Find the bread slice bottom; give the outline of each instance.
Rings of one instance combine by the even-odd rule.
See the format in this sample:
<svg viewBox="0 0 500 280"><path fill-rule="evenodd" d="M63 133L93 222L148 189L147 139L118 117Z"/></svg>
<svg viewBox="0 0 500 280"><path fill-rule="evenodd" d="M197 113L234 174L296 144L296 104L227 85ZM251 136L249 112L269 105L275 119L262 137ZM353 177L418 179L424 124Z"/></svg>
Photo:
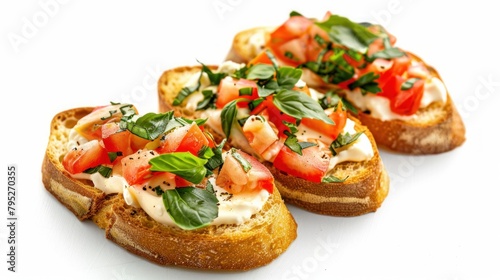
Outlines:
<svg viewBox="0 0 500 280"><path fill-rule="evenodd" d="M214 270L247 270L268 264L288 249L297 236L297 224L285 205L276 186L261 211L253 216L249 221L239 225L229 225L209 226L201 229L189 231L172 226L165 226L151 219L142 209L133 207L126 204L121 194L106 194L93 186L91 181L73 179L60 163L66 153L70 130L80 118L91 112L93 108L78 108L58 113L51 122L51 131L45 156L42 165L42 180L45 187L50 193L81 220L91 220L99 227L105 230L106 237L131 252L161 265L175 265L191 268Z"/></svg>

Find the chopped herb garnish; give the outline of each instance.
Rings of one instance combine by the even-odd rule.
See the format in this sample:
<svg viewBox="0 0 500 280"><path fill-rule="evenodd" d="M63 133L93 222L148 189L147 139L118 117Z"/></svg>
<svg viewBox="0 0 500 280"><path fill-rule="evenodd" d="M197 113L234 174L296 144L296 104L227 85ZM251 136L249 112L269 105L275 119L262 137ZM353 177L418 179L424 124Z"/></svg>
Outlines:
<svg viewBox="0 0 500 280"><path fill-rule="evenodd" d="M236 161L238 161L242 168L246 173L252 168L252 165L243 157L241 155L236 149L232 148L231 148L230 152L234 159L236 159Z"/></svg>
<svg viewBox="0 0 500 280"><path fill-rule="evenodd" d="M87 169L83 171L83 173L90 174L98 173L102 175L103 177L108 178L111 176L112 172L112 168L103 165L99 165L99 166Z"/></svg>
<svg viewBox="0 0 500 280"><path fill-rule="evenodd" d="M368 72L362 76L352 83L351 82L348 86L350 90L352 90L356 88L360 88L362 94L364 95L367 93L373 93L375 94L381 92L381 90L378 85L377 79L379 78L379 75L374 73L375 72Z"/></svg>
<svg viewBox="0 0 500 280"><path fill-rule="evenodd" d="M149 160L151 161L148 162L152 165L150 169L152 171L164 171L172 173L177 175L192 183L197 184L202 181L206 174L207 170L204 166L207 162L207 159L202 159L195 156L189 152L176 152L170 153L162 154Z"/></svg>
<svg viewBox="0 0 500 280"><path fill-rule="evenodd" d="M109 113L110 115L107 117L101 117L101 120L105 120L111 118L113 114L114 114L118 111L116 110L110 110Z"/></svg>
<svg viewBox="0 0 500 280"><path fill-rule="evenodd" d="M116 151L118 152L109 152L107 153L111 163L115 161L116 158L123 155L124 154L120 151Z"/></svg>
<svg viewBox="0 0 500 280"><path fill-rule="evenodd" d="M407 90L411 89L416 82L420 80L420 78L411 78L407 80L401 85L401 90Z"/></svg>
<svg viewBox="0 0 500 280"><path fill-rule="evenodd" d="M328 175L330 176L325 176L322 180L323 183L341 183L346 181L346 180L349 176L344 177L346 178L341 179L332 175Z"/></svg>
<svg viewBox="0 0 500 280"><path fill-rule="evenodd" d="M336 150L342 147L347 146L355 142L364 132L358 132L352 135L348 132L344 133L346 134L339 134L337 138L332 142L330 146L330 150L334 156L338 154Z"/></svg>

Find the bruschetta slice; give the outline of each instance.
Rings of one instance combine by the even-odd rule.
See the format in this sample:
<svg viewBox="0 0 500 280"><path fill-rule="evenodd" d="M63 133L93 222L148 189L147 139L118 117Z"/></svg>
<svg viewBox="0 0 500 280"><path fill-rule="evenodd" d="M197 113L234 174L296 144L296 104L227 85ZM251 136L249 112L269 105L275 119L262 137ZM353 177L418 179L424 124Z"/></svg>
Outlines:
<svg viewBox="0 0 500 280"><path fill-rule="evenodd" d="M160 111L174 111L179 115L186 117L207 119L206 126L217 139L227 138L227 144L232 147L236 147L260 159L269 169L275 178L277 186L286 202L292 203L312 212L328 215L341 216L354 216L372 212L380 207L388 192L389 180L370 131L357 120L348 113L346 106L338 95L311 96L310 90L300 79L302 71L296 68L262 64L254 65L238 64L227 60L218 67L202 65L189 67L180 67L165 71L159 81L159 89Z"/></svg>
<svg viewBox="0 0 500 280"><path fill-rule="evenodd" d="M81 220L90 219L106 231L106 237L131 252L161 265L176 265L191 268L218 270L247 270L268 264L286 250L296 237L297 226L275 186L273 176L259 161L242 151L234 149L222 150L224 144L214 142L213 138L204 129L201 121L175 117L171 111L163 114L150 113L140 116L135 107L129 104L113 104L94 108L76 108L59 113L52 119L50 135L42 168L42 178L46 189Z"/></svg>
<svg viewBox="0 0 500 280"><path fill-rule="evenodd" d="M432 154L445 152L460 146L465 140L465 129L462 120L442 79L436 70L414 54L396 46L396 38L381 26L367 23L355 23L344 17L327 13L322 20L307 18L293 11L287 20L279 27L257 27L242 31L235 36L227 59L237 62L252 63L269 63L266 53L271 53L280 64L300 68L304 71L303 79L308 86L322 93L334 91L347 99L356 109L359 120L370 129L378 145L397 152L412 154Z"/></svg>

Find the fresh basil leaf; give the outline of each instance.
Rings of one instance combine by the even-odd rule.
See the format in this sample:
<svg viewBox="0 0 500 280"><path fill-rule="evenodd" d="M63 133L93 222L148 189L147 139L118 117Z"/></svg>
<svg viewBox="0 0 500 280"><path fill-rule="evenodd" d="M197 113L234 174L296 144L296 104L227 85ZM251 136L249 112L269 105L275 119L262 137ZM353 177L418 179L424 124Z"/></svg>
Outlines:
<svg viewBox="0 0 500 280"><path fill-rule="evenodd" d="M198 151L197 156L200 158L204 159L208 159L215 155L211 148L207 146L204 146Z"/></svg>
<svg viewBox="0 0 500 280"><path fill-rule="evenodd" d="M199 158L188 152L175 152L173 153L165 153L151 159L148 163L152 165L150 169L152 171L160 171L169 172L177 175L192 183L197 184L201 182L204 178L206 174L207 170L204 166L208 160Z"/></svg>
<svg viewBox="0 0 500 280"><path fill-rule="evenodd" d="M293 123L285 121L282 121L283 124L289 128L291 133L294 134L296 134L298 131L297 125Z"/></svg>
<svg viewBox="0 0 500 280"><path fill-rule="evenodd" d="M291 17L296 16L302 16L302 14L300 14L300 13L296 11L291 11L289 16Z"/></svg>
<svg viewBox="0 0 500 280"><path fill-rule="evenodd" d="M378 58L387 59L389 59L401 57L406 55L407 54L399 49L400 48L391 47L380 51L376 52L367 58L367 62L371 62Z"/></svg>
<svg viewBox="0 0 500 280"><path fill-rule="evenodd" d="M261 86L262 85L257 84L258 92L259 97L266 97L276 92L280 87L277 82L276 80L270 80L265 83L265 84Z"/></svg>
<svg viewBox="0 0 500 280"><path fill-rule="evenodd" d="M249 102L248 105L249 109L252 111L260 104L266 99L264 98L260 97L262 98L258 98Z"/></svg>
<svg viewBox="0 0 500 280"><path fill-rule="evenodd" d="M241 166L245 173L247 173L252 167L252 165L243 157L241 155L235 148L231 148L230 152L234 159L236 159Z"/></svg>
<svg viewBox="0 0 500 280"><path fill-rule="evenodd" d="M107 153L111 163L113 163L118 156L122 156L124 154L120 151L116 151L118 152L109 152Z"/></svg>
<svg viewBox="0 0 500 280"><path fill-rule="evenodd" d="M292 89L298 81L299 81L302 74L302 70L300 69L285 66L279 68L276 74L277 78L277 82L281 88L290 89Z"/></svg>
<svg viewBox="0 0 500 280"><path fill-rule="evenodd" d="M211 193L214 194L215 194L214 186L213 185L210 180L207 180L206 186L206 190Z"/></svg>
<svg viewBox="0 0 500 280"><path fill-rule="evenodd" d="M275 70L273 66L265 64L257 64L250 67L247 74L247 79L252 80L266 80L270 79L274 76L275 72Z"/></svg>
<svg viewBox="0 0 500 280"><path fill-rule="evenodd" d="M99 119L104 120L111 118L113 114L114 114L118 111L116 110L110 110L109 113L110 115L106 117L102 117Z"/></svg>
<svg viewBox="0 0 500 280"><path fill-rule="evenodd" d="M420 78L411 78L407 80L402 84L400 89L403 90L407 90L411 89L416 82L420 80Z"/></svg>
<svg viewBox="0 0 500 280"><path fill-rule="evenodd" d="M333 124L333 122L325 113L321 107L318 102L314 101L311 97L303 93L297 91L284 89L278 92L274 97L273 102L277 107L280 111L293 117L299 120L306 117L321 120L329 124Z"/></svg>
<svg viewBox="0 0 500 280"><path fill-rule="evenodd" d="M175 106L179 106L187 97L198 90L201 84L200 83L200 79L198 79L198 83L195 85L190 86L186 87L183 87L174 99L172 104ZM201 79L201 74L200 77Z"/></svg>
<svg viewBox="0 0 500 280"><path fill-rule="evenodd" d="M359 87L361 91L362 94L364 95L369 92L369 93L373 93L375 94L379 92L381 92L381 90L378 86L378 84L377 80L380 76L379 75L374 73L375 72L368 72L353 82L348 85L349 89L352 90Z"/></svg>
<svg viewBox="0 0 500 280"><path fill-rule="evenodd" d="M346 134L339 134L336 139L332 142L330 146L330 150L334 156L338 154L336 150L340 148L351 144L355 142L364 132L358 132L352 135L348 132L344 133Z"/></svg>
<svg viewBox="0 0 500 280"><path fill-rule="evenodd" d="M252 87L246 87L244 88L240 88L239 91L239 95L241 96L248 95L246 96L251 96L254 88Z"/></svg>
<svg viewBox="0 0 500 280"><path fill-rule="evenodd" d="M175 223L181 228L187 230L194 230L209 225L218 215L218 201L215 195L209 191L193 187L185 187L165 191L162 196L163 202L167 212Z"/></svg>
<svg viewBox="0 0 500 280"><path fill-rule="evenodd" d="M128 124L136 114L136 112L134 108L133 109L133 105L128 104L121 107L120 108L121 114L122 112L122 117L119 124L120 130L126 130L128 125Z"/></svg>
<svg viewBox="0 0 500 280"><path fill-rule="evenodd" d="M378 38L378 36L369 31L365 26L355 23L344 17L336 15L331 15L326 21L314 23L327 32L331 40L336 43L347 47L361 53L366 53L371 42Z"/></svg>
<svg viewBox="0 0 500 280"><path fill-rule="evenodd" d="M236 106L239 99L236 99L226 104L223 108L221 112L221 121L223 132L225 133L226 137L230 137L231 129L237 114L237 106Z"/></svg>
<svg viewBox="0 0 500 280"><path fill-rule="evenodd" d="M211 90L203 90L202 93L204 97L204 99L197 104L196 110L204 110L215 107L215 104L214 106L216 96L214 92Z"/></svg>
<svg viewBox="0 0 500 280"><path fill-rule="evenodd" d="M173 115L173 111L162 114L152 113L148 113L142 116L134 122L129 122L127 125L127 129L133 134L145 139L150 140L154 140L159 136L166 131L167 126Z"/></svg>
<svg viewBox="0 0 500 280"><path fill-rule="evenodd" d="M269 49L266 49L265 52L268 57L271 61L273 65L274 68L277 69L279 68L279 63L278 63L276 58L273 54Z"/></svg>
<svg viewBox="0 0 500 280"><path fill-rule="evenodd" d="M212 147L212 151L214 154L213 156L209 158L205 166L208 170L212 171L214 170L223 164L222 151L223 148L226 142L226 139L223 139L220 144L213 148Z"/></svg>
<svg viewBox="0 0 500 280"><path fill-rule="evenodd" d="M341 183L346 181L346 179L350 176L346 176L344 179L341 179L332 175L328 175L330 176L325 176L322 180L323 183Z"/></svg>
<svg viewBox="0 0 500 280"><path fill-rule="evenodd" d="M102 175L103 177L108 178L111 176L112 172L112 168L103 165L99 165L99 166L87 169L83 171L83 173L90 174L98 173Z"/></svg>
<svg viewBox="0 0 500 280"><path fill-rule="evenodd" d="M246 66L243 67L235 71L231 76L238 79L242 78L246 78L247 72L249 68Z"/></svg>
<svg viewBox="0 0 500 280"><path fill-rule="evenodd" d="M180 123L184 126L184 125L188 125L194 123L198 126L201 126L205 124L208 120L208 118L200 119L190 119L182 117L174 117L174 119Z"/></svg>
<svg viewBox="0 0 500 280"><path fill-rule="evenodd" d="M309 147L316 146L316 144L315 143L307 142L299 142L295 134L290 133L290 132L285 130L284 133L287 137L287 138L284 143L284 145L294 152L300 155L303 155L302 150Z"/></svg>
<svg viewBox="0 0 500 280"><path fill-rule="evenodd" d="M222 73L213 73L209 67L198 61L202 66L202 72L206 73L210 81L211 85L219 85L221 80L227 76L229 74L225 73L221 72Z"/></svg>

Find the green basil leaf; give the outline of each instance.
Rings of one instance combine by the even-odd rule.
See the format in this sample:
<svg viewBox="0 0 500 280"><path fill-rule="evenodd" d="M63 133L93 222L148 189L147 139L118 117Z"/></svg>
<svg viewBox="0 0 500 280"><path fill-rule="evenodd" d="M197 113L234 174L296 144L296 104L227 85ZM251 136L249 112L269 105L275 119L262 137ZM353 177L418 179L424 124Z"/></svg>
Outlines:
<svg viewBox="0 0 500 280"><path fill-rule="evenodd" d="M212 171L214 170L223 164L222 151L223 148L226 142L226 139L223 139L220 144L213 148L212 147L212 151L214 154L213 156L209 158L205 166L208 170Z"/></svg>
<svg viewBox="0 0 500 280"><path fill-rule="evenodd" d="M359 87L360 88L363 95L364 95L368 92L376 94L376 93L381 92L381 90L378 85L377 79L379 78L379 75L374 73L375 72L368 72L353 82L348 85L349 89L352 90Z"/></svg>
<svg viewBox="0 0 500 280"><path fill-rule="evenodd" d="M344 179L341 179L332 175L328 175L330 176L325 176L322 180L323 183L341 183L346 181L346 179L350 176L346 176Z"/></svg>
<svg viewBox="0 0 500 280"><path fill-rule="evenodd" d="M237 99L230 102L225 105L221 112L221 121L223 132L225 133L226 137L229 137L231 132L232 126L236 117L237 113L237 106L236 106L239 99Z"/></svg>
<svg viewBox="0 0 500 280"><path fill-rule="evenodd" d="M128 124L136 114L136 112L133 107L133 105L130 105L128 104L121 107L120 108L121 114L122 112L122 117L119 124L120 130L126 130L128 125Z"/></svg>
<svg viewBox="0 0 500 280"><path fill-rule="evenodd" d="M208 159L215 155L211 148L207 146L203 146L198 152L197 156L200 158L204 159Z"/></svg>
<svg viewBox="0 0 500 280"><path fill-rule="evenodd" d="M249 68L245 65L245 66L235 71L232 75L232 77L239 79L242 78L246 78L247 72Z"/></svg>
<svg viewBox="0 0 500 280"><path fill-rule="evenodd" d="M233 157L237 160L246 174L252 167L252 165L244 158L241 155L235 148L231 148L230 152Z"/></svg>
<svg viewBox="0 0 500 280"><path fill-rule="evenodd" d="M274 76L275 72L275 68L273 66L265 64L257 64L250 67L247 74L247 79L252 80L266 80L270 79Z"/></svg>
<svg viewBox="0 0 500 280"><path fill-rule="evenodd" d="M287 137L287 138L284 143L284 145L294 152L300 155L302 155L302 150L309 147L316 146L316 144L315 143L307 142L298 142L298 140L295 134L290 133L290 132L285 130L284 133Z"/></svg>
<svg viewBox="0 0 500 280"><path fill-rule="evenodd" d="M347 47L361 53L366 53L371 42L378 38L378 36L369 31L366 27L360 24L355 23L344 17L336 15L332 15L325 21L315 23L320 27L327 32L331 40L336 43Z"/></svg>
<svg viewBox="0 0 500 280"><path fill-rule="evenodd" d="M370 62L371 62L378 58L389 59L401 57L406 55L407 54L399 49L399 48L391 47L377 52L368 57L367 61Z"/></svg>
<svg viewBox="0 0 500 280"><path fill-rule="evenodd" d="M192 183L197 184L201 182L204 178L208 170L204 166L208 160L199 158L195 156L188 152L176 152L163 154L153 158L148 162L153 166L149 169L152 171L160 171L169 172L177 175Z"/></svg>
<svg viewBox="0 0 500 280"><path fill-rule="evenodd" d="M242 96L246 95L251 96L254 88L250 87L246 87L244 88L240 88L239 91L239 95Z"/></svg>
<svg viewBox="0 0 500 280"><path fill-rule="evenodd" d="M209 67L198 61L202 66L202 72L206 73L210 81L211 85L219 85L221 80L227 76L227 73L222 73L224 72L218 73L213 73Z"/></svg>
<svg viewBox="0 0 500 280"><path fill-rule="evenodd" d="M271 61L273 65L274 68L277 69L279 68L279 63L278 63L276 58L272 52L268 49L266 49L265 52L268 57Z"/></svg>
<svg viewBox="0 0 500 280"><path fill-rule="evenodd" d="M198 83L196 85L185 87L182 88L173 101L173 105L175 106L179 106L189 95L197 91L199 88L201 84L200 83L200 79L198 79ZM201 79L201 74L200 77Z"/></svg>
<svg viewBox="0 0 500 280"><path fill-rule="evenodd" d="M210 180L207 180L206 186L206 190L211 193L214 194L215 194L214 186L213 185Z"/></svg>
<svg viewBox="0 0 500 280"><path fill-rule="evenodd" d="M401 90L408 90L412 88L414 84L415 83L421 79L419 78L411 78L407 80L401 85Z"/></svg>
<svg viewBox="0 0 500 280"><path fill-rule="evenodd" d="M120 151L116 151L118 152L109 152L107 153L111 163L113 163L118 156L122 156L124 154Z"/></svg>
<svg viewBox="0 0 500 280"><path fill-rule="evenodd" d="M283 124L289 128L291 133L294 134L296 134L298 132L298 128L296 124L290 122L284 121L282 121Z"/></svg>
<svg viewBox="0 0 500 280"><path fill-rule="evenodd" d="M302 14L300 14L300 13L296 11L291 11L289 16L291 17L296 16L302 16Z"/></svg>
<svg viewBox="0 0 500 280"><path fill-rule="evenodd" d="M346 134L339 134L336 139L332 142L330 146L330 150L334 156L338 154L337 153L336 149L349 145L355 142L364 132L358 132L353 135L352 135L348 132L344 133Z"/></svg>
<svg viewBox="0 0 500 280"><path fill-rule="evenodd" d="M277 82L281 88L292 89L299 80L302 74L302 70L300 69L284 66L285 67L280 67L277 72Z"/></svg>
<svg viewBox="0 0 500 280"><path fill-rule="evenodd" d="M159 136L166 131L167 126L173 115L173 111L162 114L148 113L142 116L134 122L129 122L127 125L127 129L133 134L145 139L150 140L154 140Z"/></svg>
<svg viewBox="0 0 500 280"><path fill-rule="evenodd" d="M329 124L334 124L332 120L326 115L319 103L315 101L309 96L303 93L297 91L284 89L278 92L274 97L273 102L277 107L280 111L293 117L299 120L306 117L321 120Z"/></svg>
<svg viewBox="0 0 500 280"><path fill-rule="evenodd" d="M167 212L175 223L181 228L187 230L197 229L209 225L218 215L218 201L215 195L206 190L193 187L183 187L165 191L162 196L163 202Z"/></svg>
<svg viewBox="0 0 500 280"><path fill-rule="evenodd" d="M205 110L211 108L215 108L215 104L214 106L216 96L214 92L211 90L203 90L202 93L204 97L205 98L201 101L197 103L196 111L197 110Z"/></svg>
<svg viewBox="0 0 500 280"><path fill-rule="evenodd" d="M104 120L111 118L113 114L114 114L118 111L116 110L110 110L109 113L110 115L106 117L102 117L99 119Z"/></svg>
<svg viewBox="0 0 500 280"><path fill-rule="evenodd" d="M100 173L103 177L108 178L111 176L112 172L112 168L103 165L99 165L99 166L87 169L82 172L88 174Z"/></svg>

